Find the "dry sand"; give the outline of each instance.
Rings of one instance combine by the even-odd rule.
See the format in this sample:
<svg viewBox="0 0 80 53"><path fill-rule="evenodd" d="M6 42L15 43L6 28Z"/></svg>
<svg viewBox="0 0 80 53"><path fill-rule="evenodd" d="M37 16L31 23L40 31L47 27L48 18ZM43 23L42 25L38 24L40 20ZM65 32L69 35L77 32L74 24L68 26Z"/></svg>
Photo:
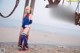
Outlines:
<svg viewBox="0 0 80 53"><path fill-rule="evenodd" d="M71 35L60 35L60 34L55 32L55 33L44 32L36 30L30 30L29 39L29 43L34 44L34 43L39 44L50 44L54 45L52 44L57 45L63 45L76 46L80 46L80 36L75 35L77 36ZM18 28L10 28L4 27L6 28L3 27L1 28L0 29L0 42L18 42L18 40L20 29Z"/></svg>
<svg viewBox="0 0 80 53"><path fill-rule="evenodd" d="M5 53L80 53L80 48L76 48L68 47L61 47L49 45L35 44L29 44L30 49L26 51L18 51L17 43L0 43L0 48L4 48L5 49Z"/></svg>
<svg viewBox="0 0 80 53"><path fill-rule="evenodd" d="M29 50L24 52L22 51L18 51L17 43L19 35L19 28L18 30L15 28L16 29L12 28L0 28L0 48L4 48L5 49L5 53L80 53L80 47L74 47L75 46L80 46L80 40L79 42L80 37L76 36L78 37L74 36L68 36L60 35L57 33L50 33L37 31L33 30L35 31L30 31L29 40L29 45L30 49ZM74 46L72 47L66 47L62 45L69 45Z"/></svg>

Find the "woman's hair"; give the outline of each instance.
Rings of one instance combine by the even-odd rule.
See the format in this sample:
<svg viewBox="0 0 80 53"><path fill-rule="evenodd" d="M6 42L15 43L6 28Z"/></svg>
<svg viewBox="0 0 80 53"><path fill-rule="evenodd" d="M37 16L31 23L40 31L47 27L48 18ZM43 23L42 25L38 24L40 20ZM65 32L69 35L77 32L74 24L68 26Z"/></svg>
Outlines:
<svg viewBox="0 0 80 53"><path fill-rule="evenodd" d="M29 14L33 13L32 12L30 8L30 13Z"/></svg>

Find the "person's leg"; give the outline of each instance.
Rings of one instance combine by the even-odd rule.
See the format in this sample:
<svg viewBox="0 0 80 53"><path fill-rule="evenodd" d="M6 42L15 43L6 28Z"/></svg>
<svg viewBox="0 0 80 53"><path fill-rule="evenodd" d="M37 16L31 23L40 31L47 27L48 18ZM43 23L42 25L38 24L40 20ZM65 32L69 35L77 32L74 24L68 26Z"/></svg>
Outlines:
<svg viewBox="0 0 80 53"><path fill-rule="evenodd" d="M24 47L28 48L28 42L27 44L28 40L28 39L29 27L26 27L23 32L25 34L26 34L24 39L23 48L26 48Z"/></svg>
<svg viewBox="0 0 80 53"><path fill-rule="evenodd" d="M18 43L18 47L20 44L20 39L21 35L20 35L19 36ZM22 33L23 32L23 28L20 29L20 34Z"/></svg>
<svg viewBox="0 0 80 53"><path fill-rule="evenodd" d="M29 38L29 36L30 28L30 26L26 36L27 42Z"/></svg>
<svg viewBox="0 0 80 53"><path fill-rule="evenodd" d="M24 38L24 42L25 46L28 46L27 40L25 35L22 37Z"/></svg>
<svg viewBox="0 0 80 53"><path fill-rule="evenodd" d="M28 33L26 35L27 43L29 38L29 33L30 29L29 27ZM24 43L23 46L24 47L27 45Z"/></svg>
<svg viewBox="0 0 80 53"><path fill-rule="evenodd" d="M28 45L26 37L26 34L22 35L22 37L24 42L22 43L26 45L22 45L22 49L25 50L29 49L28 48Z"/></svg>
<svg viewBox="0 0 80 53"><path fill-rule="evenodd" d="M25 27L23 31L24 34L28 34L29 28L30 27Z"/></svg>
<svg viewBox="0 0 80 53"><path fill-rule="evenodd" d="M26 34L25 34L22 32L21 37L20 37L20 46L19 46L19 49L23 49L23 50L26 50L26 48L28 48L28 43L27 43ZM25 44L25 46L23 44ZM25 41L23 42L23 41ZM24 43L22 44L22 43Z"/></svg>
<svg viewBox="0 0 80 53"><path fill-rule="evenodd" d="M19 34L18 43L18 47L20 44L20 38L21 36Z"/></svg>
<svg viewBox="0 0 80 53"><path fill-rule="evenodd" d="M23 38L23 34L21 34L20 37L20 45L18 46L22 47L22 43L24 39Z"/></svg>

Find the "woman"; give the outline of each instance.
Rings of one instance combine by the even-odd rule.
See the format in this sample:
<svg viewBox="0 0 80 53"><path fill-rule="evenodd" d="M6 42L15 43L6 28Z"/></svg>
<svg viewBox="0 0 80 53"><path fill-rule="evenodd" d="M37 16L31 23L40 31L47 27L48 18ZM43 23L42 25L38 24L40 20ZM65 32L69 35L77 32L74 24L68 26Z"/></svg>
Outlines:
<svg viewBox="0 0 80 53"><path fill-rule="evenodd" d="M32 24L32 16L30 7L26 7L25 9L25 13L23 18L22 27L21 27L19 39L18 46L23 49L28 48L28 42L27 44L28 39L28 35L30 28L30 24ZM22 45L23 41L24 41L24 44L23 45L26 45L23 47Z"/></svg>

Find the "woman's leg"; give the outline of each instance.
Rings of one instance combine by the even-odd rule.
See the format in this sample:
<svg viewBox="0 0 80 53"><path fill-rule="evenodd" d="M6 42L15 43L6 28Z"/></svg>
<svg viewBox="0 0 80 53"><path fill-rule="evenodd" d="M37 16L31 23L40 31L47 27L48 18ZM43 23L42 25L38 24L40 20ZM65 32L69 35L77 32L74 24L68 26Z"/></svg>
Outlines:
<svg viewBox="0 0 80 53"><path fill-rule="evenodd" d="M29 26L28 34L27 32L26 38L28 41L29 37L30 28Z"/></svg>
<svg viewBox="0 0 80 53"><path fill-rule="evenodd" d="M24 47L28 48L28 42L27 44L28 40L29 29L31 28L27 27L23 30L23 33L26 34L25 37L26 39L24 41L23 48L26 48Z"/></svg>
<svg viewBox="0 0 80 53"><path fill-rule="evenodd" d="M19 47L23 48L24 50L25 48L26 46L28 49L28 42L27 44L26 34L22 33L20 39L20 43ZM23 43L24 40L25 47L24 47L22 43Z"/></svg>
<svg viewBox="0 0 80 53"><path fill-rule="evenodd" d="M23 35L21 33L20 37L19 46L22 47L22 43L24 39L23 40Z"/></svg>
<svg viewBox="0 0 80 53"><path fill-rule="evenodd" d="M25 34L28 34L29 28L30 27L25 27L27 28L24 28L22 32Z"/></svg>
<svg viewBox="0 0 80 53"><path fill-rule="evenodd" d="M30 26L29 29L26 35L27 42L28 42L29 36ZM24 47L27 45L24 43L23 46Z"/></svg>
<svg viewBox="0 0 80 53"><path fill-rule="evenodd" d="M20 43L21 35L20 35L19 34L18 45L19 47ZM20 34L22 33L23 32L23 28L20 29Z"/></svg>

